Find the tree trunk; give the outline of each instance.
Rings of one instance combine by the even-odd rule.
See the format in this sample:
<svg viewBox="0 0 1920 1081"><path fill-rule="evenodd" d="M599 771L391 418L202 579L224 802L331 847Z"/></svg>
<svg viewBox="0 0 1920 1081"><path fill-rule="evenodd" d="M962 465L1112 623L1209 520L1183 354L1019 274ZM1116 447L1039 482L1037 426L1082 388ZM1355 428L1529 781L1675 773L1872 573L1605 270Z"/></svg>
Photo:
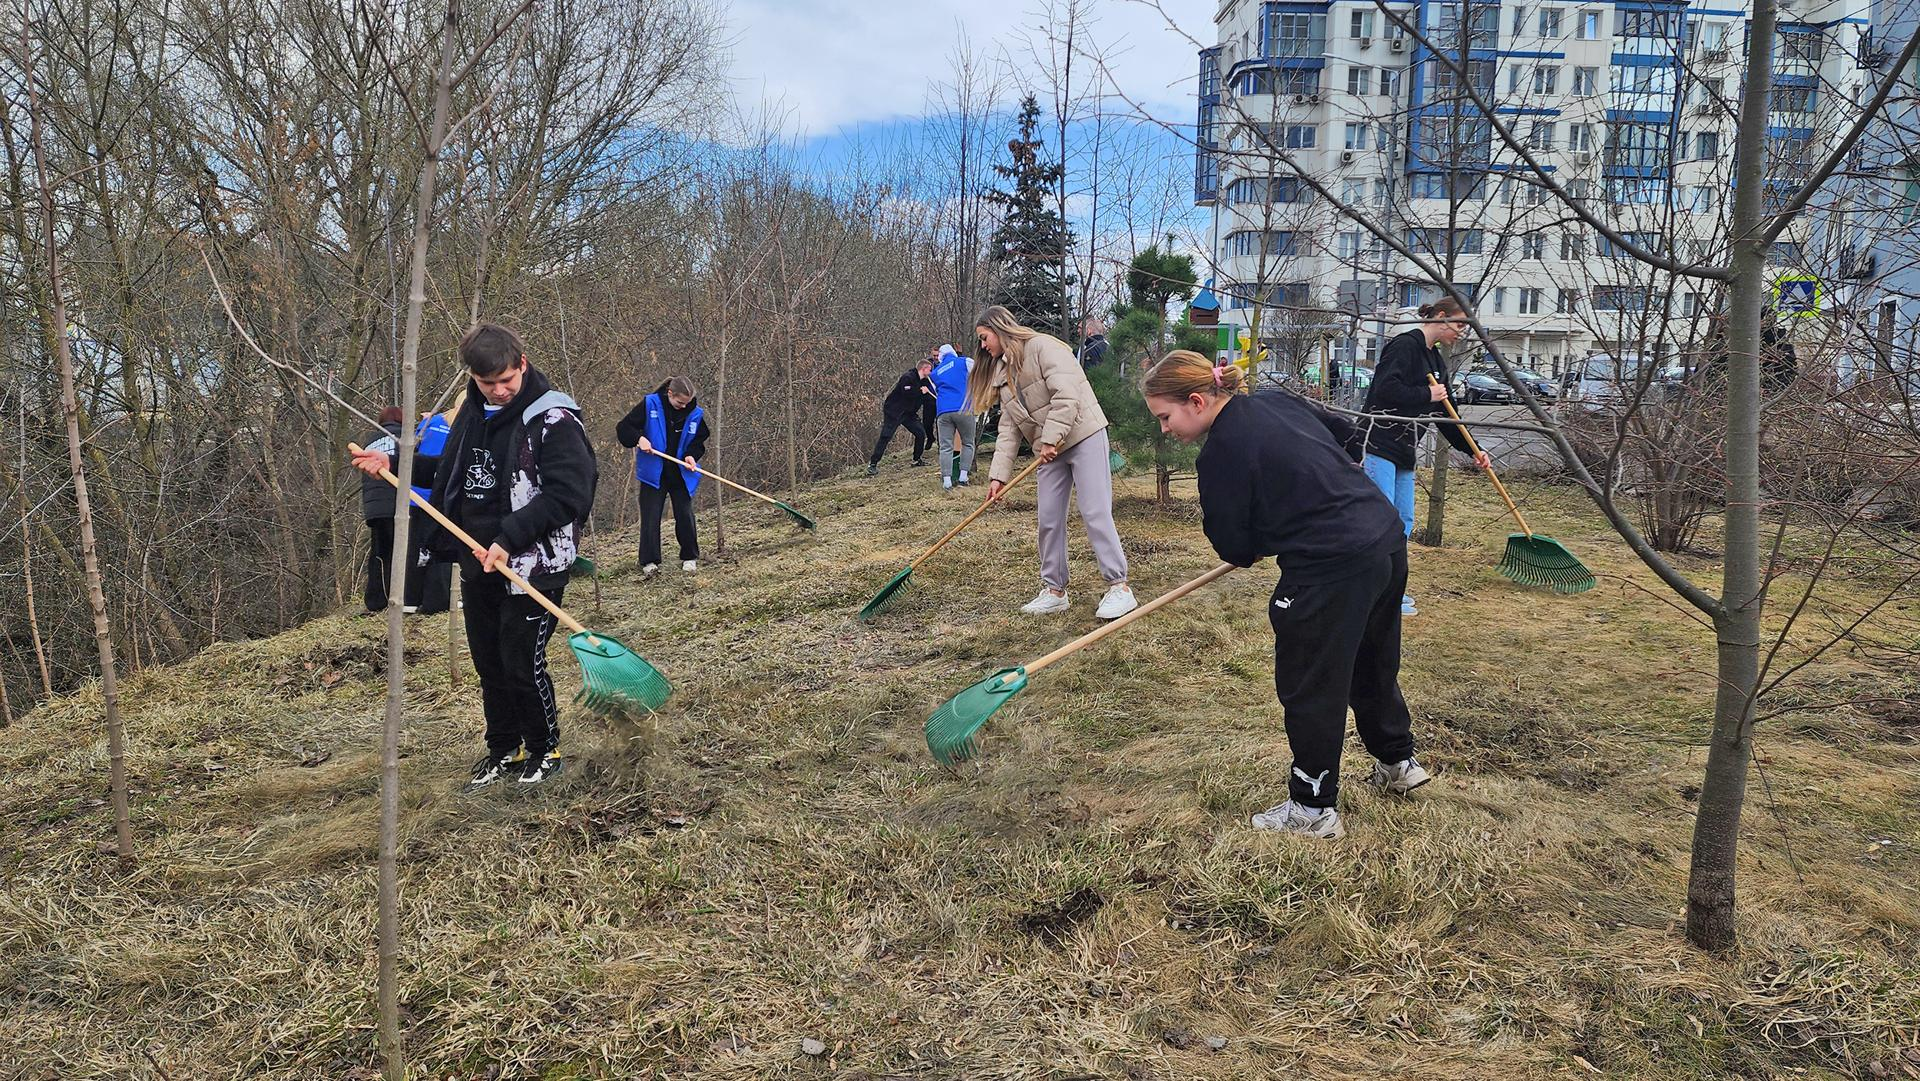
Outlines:
<svg viewBox="0 0 1920 1081"><path fill-rule="evenodd" d="M1418 543L1431 547L1443 546L1444 541L1444 524L1447 481L1450 471L1450 460L1451 446L1442 438L1436 438L1436 451L1431 470L1426 520L1424 525L1414 538Z"/></svg>
<svg viewBox="0 0 1920 1081"><path fill-rule="evenodd" d="M404 584L411 561L410 515L399 502L395 514L387 612L387 685L381 759L381 810L378 865L378 992L379 1042L387 1081L405 1081L406 1069L398 1011L398 889L397 870L399 785L398 754L405 690ZM418 186L412 242L409 297L402 347L400 402L401 414L396 499L408 492L412 481L416 442L414 417L419 346L426 295L427 256L436 176L448 123L453 62L460 12L458 0L451 0L443 17L439 66L434 85L434 105Z"/></svg>
<svg viewBox="0 0 1920 1081"><path fill-rule="evenodd" d="M50 339L59 370L70 474L74 490L85 577L97 648L110 761L110 793L114 818L117 855L123 867L133 863L133 851L124 756L124 733L119 708L112 630L106 605L82 450L79 405L73 363L66 330L68 324L51 181L47 171L40 118L40 104L27 20L20 26L21 62L28 96L30 137L39 191L47 268L47 291L52 317L45 336Z"/></svg>
<svg viewBox="0 0 1920 1081"><path fill-rule="evenodd" d="M720 312L721 332L716 381L716 394L713 427L717 427L726 420L725 412L730 336L727 320L727 314L724 310ZM714 492L715 500L714 510L715 528L714 552L716 557L724 555L726 550L724 510L725 499L724 485L709 485ZM718 457L718 447L710 451L710 457Z"/></svg>
<svg viewBox="0 0 1920 1081"><path fill-rule="evenodd" d="M1739 125L1736 135L1727 378L1726 499L1722 598L1715 622L1718 645L1718 676L1712 734L1694 829L1688 886L1687 937L1697 948L1724 953L1736 947L1735 900L1737 850L1751 744L1752 713L1759 669L1760 620L1762 601L1759 559L1759 380L1760 320L1765 283L1764 252L1761 239L1763 170L1776 16L1773 0L1755 0Z"/></svg>

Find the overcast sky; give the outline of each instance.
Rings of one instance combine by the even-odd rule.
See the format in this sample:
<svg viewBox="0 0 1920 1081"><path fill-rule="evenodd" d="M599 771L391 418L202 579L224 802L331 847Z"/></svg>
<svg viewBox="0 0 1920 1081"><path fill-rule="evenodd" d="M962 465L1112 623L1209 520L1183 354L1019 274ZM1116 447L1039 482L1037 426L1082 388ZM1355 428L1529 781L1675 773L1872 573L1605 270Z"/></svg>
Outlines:
<svg viewBox="0 0 1920 1081"><path fill-rule="evenodd" d="M949 53L961 29L981 53L1009 55L1018 63L1029 54L1021 31L1038 40L1038 0L730 0L731 79L744 98L783 102L798 136L820 138L870 122L921 116L933 85L949 79ZM1197 62L1195 45L1167 25L1169 17L1192 38L1211 44L1214 0L1160 0L1166 14L1131 0L1082 0L1090 14L1089 32L1122 88L1165 120L1189 120Z"/></svg>

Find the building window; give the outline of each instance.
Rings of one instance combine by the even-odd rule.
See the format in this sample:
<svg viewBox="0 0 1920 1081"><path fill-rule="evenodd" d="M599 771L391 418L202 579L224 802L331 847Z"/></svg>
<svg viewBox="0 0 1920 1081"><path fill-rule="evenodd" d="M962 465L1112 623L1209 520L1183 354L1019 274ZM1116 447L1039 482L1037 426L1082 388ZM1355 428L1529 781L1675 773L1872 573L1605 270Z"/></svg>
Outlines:
<svg viewBox="0 0 1920 1081"><path fill-rule="evenodd" d="M1544 294L1544 290L1539 288L1524 288L1519 291L1519 313L1523 315L1536 315L1540 314Z"/></svg>
<svg viewBox="0 0 1920 1081"><path fill-rule="evenodd" d="M1319 71L1312 69L1263 69L1247 72L1243 77L1241 94L1249 96L1272 95L1318 94L1320 88Z"/></svg>
<svg viewBox="0 0 1920 1081"><path fill-rule="evenodd" d="M1618 93L1644 95L1660 93L1659 84L1663 69L1645 65L1615 65L1613 71L1613 88Z"/></svg>
<svg viewBox="0 0 1920 1081"><path fill-rule="evenodd" d="M1269 9L1265 14L1262 27L1263 55L1270 58L1292 59L1303 58L1317 59L1325 56L1326 16L1322 14Z"/></svg>
<svg viewBox="0 0 1920 1081"><path fill-rule="evenodd" d="M1373 37L1374 15L1373 10L1354 10L1350 16L1350 38L1356 39Z"/></svg>
<svg viewBox="0 0 1920 1081"><path fill-rule="evenodd" d="M1495 287L1492 291L1488 311L1493 314L1504 313L1506 293L1506 287Z"/></svg>
<svg viewBox="0 0 1920 1081"><path fill-rule="evenodd" d="M1362 250L1361 245L1362 232L1358 230L1348 230L1337 234L1337 254L1340 259L1356 259Z"/></svg>
<svg viewBox="0 0 1920 1081"><path fill-rule="evenodd" d="M1538 261L1544 259L1545 243L1545 235L1540 233L1529 233L1522 236L1522 259Z"/></svg>
<svg viewBox="0 0 1920 1081"><path fill-rule="evenodd" d="M1593 147L1593 126L1589 124L1575 124L1569 126L1568 137L1568 149L1575 151L1581 151L1590 152Z"/></svg>
<svg viewBox="0 0 1920 1081"><path fill-rule="evenodd" d="M1770 108L1772 112L1809 113L1815 111L1817 103L1817 90L1812 87L1800 87L1774 86L1770 92Z"/></svg>
<svg viewBox="0 0 1920 1081"><path fill-rule="evenodd" d="M1628 286L1606 286L1594 288L1589 302L1595 311L1643 312L1659 306L1650 290L1644 287Z"/></svg>
<svg viewBox="0 0 1920 1081"><path fill-rule="evenodd" d="M1537 121L1532 123L1528 138L1527 144L1530 149L1548 151L1553 150L1555 122L1550 121Z"/></svg>
<svg viewBox="0 0 1920 1081"><path fill-rule="evenodd" d="M1290 257L1297 254L1296 234L1290 231L1276 230L1241 230L1229 234L1226 245L1228 255L1242 257Z"/></svg>
<svg viewBox="0 0 1920 1081"><path fill-rule="evenodd" d="M1605 153L1607 167L1651 171L1664 168L1669 155L1668 143L1671 133L1665 123L1623 122L1609 123Z"/></svg>
<svg viewBox="0 0 1920 1081"><path fill-rule="evenodd" d="M1578 302L1578 291L1563 288L1558 290L1556 305L1556 311L1560 314L1571 314L1576 311Z"/></svg>
<svg viewBox="0 0 1920 1081"><path fill-rule="evenodd" d="M1523 74L1520 66L1516 65L1508 69L1507 94L1516 96L1520 94Z"/></svg>
<svg viewBox="0 0 1920 1081"><path fill-rule="evenodd" d="M1572 82L1572 93L1576 95L1592 95L1597 93L1597 67L1575 67Z"/></svg>
<svg viewBox="0 0 1920 1081"><path fill-rule="evenodd" d="M1404 73L1403 69L1395 69L1381 68L1380 73L1380 92L1381 96L1391 99L1397 100L1400 94Z"/></svg>
<svg viewBox="0 0 1920 1081"><path fill-rule="evenodd" d="M1542 7L1538 13L1538 31L1540 36L1546 38L1558 38L1561 32L1561 9L1557 7Z"/></svg>
<svg viewBox="0 0 1920 1081"><path fill-rule="evenodd" d="M1462 202L1485 198L1486 175L1479 173L1446 173L1442 174L1415 174L1409 177L1409 197L1415 199L1434 199L1438 200L1455 199Z"/></svg>
<svg viewBox="0 0 1920 1081"><path fill-rule="evenodd" d="M1715 188L1709 185L1702 185L1693 187L1690 203L1690 209L1696 213L1712 213L1715 208Z"/></svg>
<svg viewBox="0 0 1920 1081"><path fill-rule="evenodd" d="M1579 261L1583 259L1585 250L1584 236L1576 233L1561 233L1560 252L1561 261Z"/></svg>
<svg viewBox="0 0 1920 1081"><path fill-rule="evenodd" d="M1623 240L1643 250L1653 251L1659 247L1659 234L1648 232L1630 232L1621 234ZM1598 239L1597 252L1598 256L1604 258L1627 258L1629 253L1627 248L1616 243L1609 237L1603 235Z"/></svg>
<svg viewBox="0 0 1920 1081"><path fill-rule="evenodd" d="M1524 4L1513 6L1512 30L1510 35L1516 39L1525 33L1528 11Z"/></svg>
<svg viewBox="0 0 1920 1081"><path fill-rule="evenodd" d="M1313 149L1317 143L1317 125L1287 125L1284 136L1286 149Z"/></svg>
<svg viewBox="0 0 1920 1081"><path fill-rule="evenodd" d="M1709 51L1724 51L1728 44L1728 23L1713 21L1706 21L1699 24L1699 35L1702 46Z"/></svg>
<svg viewBox="0 0 1920 1081"><path fill-rule="evenodd" d="M1786 241L1776 241L1771 246L1768 256L1768 262L1783 266L1794 267L1802 266L1804 262L1804 253L1801 243Z"/></svg>
<svg viewBox="0 0 1920 1081"><path fill-rule="evenodd" d="M1671 40L1677 37L1680 14L1670 11L1617 8L1620 38L1658 39Z"/></svg>
<svg viewBox="0 0 1920 1081"><path fill-rule="evenodd" d="M1688 292L1683 294L1682 303L1682 315L1689 318L1698 316L1701 312L1703 307L1703 295L1698 292Z"/></svg>
<svg viewBox="0 0 1920 1081"><path fill-rule="evenodd" d="M1696 134L1696 160L1717 160L1720 154L1719 135L1718 131L1703 131Z"/></svg>
<svg viewBox="0 0 1920 1081"><path fill-rule="evenodd" d="M1600 36L1600 11L1584 10L1578 13L1577 28L1577 40L1598 40Z"/></svg>
<svg viewBox="0 0 1920 1081"><path fill-rule="evenodd" d="M1577 201L1586 201L1591 198L1593 187L1593 182L1585 178L1569 179L1565 184L1564 188L1568 196Z"/></svg>
<svg viewBox="0 0 1920 1081"><path fill-rule="evenodd" d="M1537 95L1551 95L1557 93L1557 79L1559 67L1550 65L1543 65L1534 67L1533 74L1533 92Z"/></svg>
<svg viewBox="0 0 1920 1081"><path fill-rule="evenodd" d="M1349 179L1342 182L1340 198L1342 203L1356 207L1361 205L1365 202L1367 187L1367 182L1363 179Z"/></svg>
<svg viewBox="0 0 1920 1081"><path fill-rule="evenodd" d="M1366 66L1356 66L1348 67L1347 89L1349 93L1356 96L1365 96L1370 92L1373 68Z"/></svg>
<svg viewBox="0 0 1920 1081"><path fill-rule="evenodd" d="M1357 123L1347 122L1345 126L1345 148L1351 150L1368 150L1370 124Z"/></svg>
<svg viewBox="0 0 1920 1081"><path fill-rule="evenodd" d="M1405 240L1407 247L1416 253L1432 255L1442 255L1450 250L1457 255L1478 255L1483 251L1484 233L1477 229L1411 228L1406 231Z"/></svg>

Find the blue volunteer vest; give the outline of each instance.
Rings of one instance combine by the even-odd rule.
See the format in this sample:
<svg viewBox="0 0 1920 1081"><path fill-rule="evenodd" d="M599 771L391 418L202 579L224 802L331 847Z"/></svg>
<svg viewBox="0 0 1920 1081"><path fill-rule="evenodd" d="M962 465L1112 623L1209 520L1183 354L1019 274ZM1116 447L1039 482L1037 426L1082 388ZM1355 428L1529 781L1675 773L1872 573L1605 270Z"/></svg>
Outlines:
<svg viewBox="0 0 1920 1081"><path fill-rule="evenodd" d="M646 439L657 449L665 449L667 438L664 403L658 393L646 396ZM661 458L636 450L635 476L639 482L655 488L660 487L664 464ZM704 416L703 408L695 406L686 419L679 445L672 453L676 460L683 460ZM696 492L700 479L699 475L683 468L682 474L689 496Z"/></svg>
<svg viewBox="0 0 1920 1081"><path fill-rule="evenodd" d="M440 456L443 452L452 427L444 415L437 413L422 421L416 428L417 454L431 456ZM431 487L415 484L412 489L423 499L431 501Z"/></svg>

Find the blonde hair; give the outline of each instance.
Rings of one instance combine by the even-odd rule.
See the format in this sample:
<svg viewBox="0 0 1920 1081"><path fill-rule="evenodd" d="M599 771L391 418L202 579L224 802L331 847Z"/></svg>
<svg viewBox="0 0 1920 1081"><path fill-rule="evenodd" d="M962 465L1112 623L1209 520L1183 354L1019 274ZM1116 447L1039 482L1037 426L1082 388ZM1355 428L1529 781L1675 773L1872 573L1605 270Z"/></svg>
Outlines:
<svg viewBox="0 0 1920 1081"><path fill-rule="evenodd" d="M1223 397L1245 392L1247 388L1243 372L1235 365L1224 363L1216 364L1197 352L1186 350L1174 350L1150 367L1142 377L1140 385L1143 396L1183 400L1196 393L1214 397Z"/></svg>
<svg viewBox="0 0 1920 1081"><path fill-rule="evenodd" d="M983 310L975 321L976 328L984 327L995 332L1002 346L1002 357L995 358L983 348L978 351L977 360L968 379L968 399L976 410L985 411L994 404L993 388L999 365L1004 364L1011 380L1016 380L1023 369L1026 343L1040 335L1038 331L1019 323L1004 305L992 305Z"/></svg>

